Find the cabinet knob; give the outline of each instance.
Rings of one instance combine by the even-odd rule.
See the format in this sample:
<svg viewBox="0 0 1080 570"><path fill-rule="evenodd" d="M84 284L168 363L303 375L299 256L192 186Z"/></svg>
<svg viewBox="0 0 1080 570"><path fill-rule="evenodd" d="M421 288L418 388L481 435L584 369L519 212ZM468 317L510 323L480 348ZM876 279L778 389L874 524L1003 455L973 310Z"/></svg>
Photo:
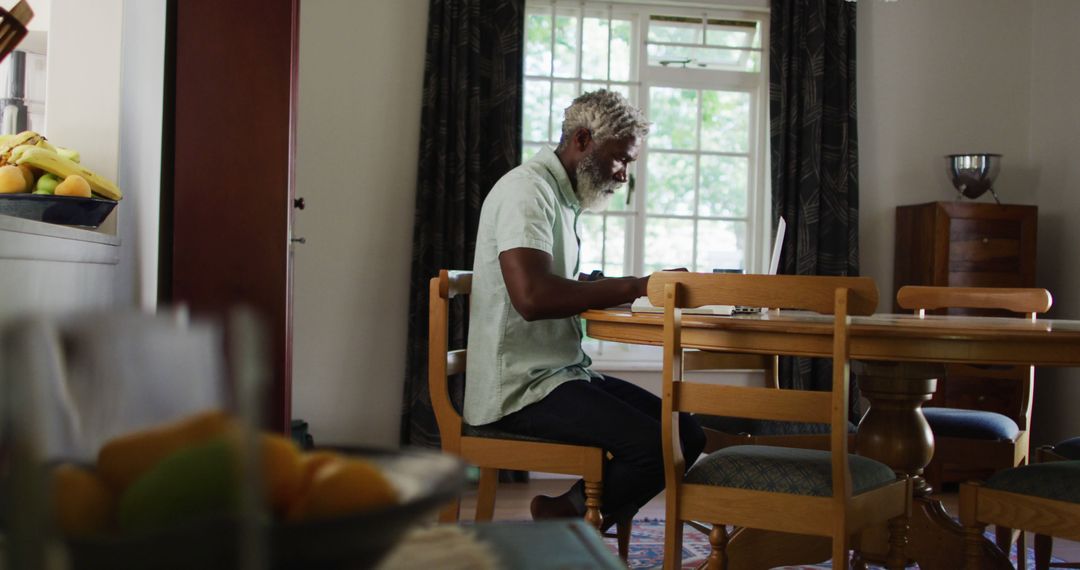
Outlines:
<svg viewBox="0 0 1080 570"><path fill-rule="evenodd" d="M989 238L984 237L983 239L982 237L982 243L984 244L988 244L989 242Z"/></svg>
<svg viewBox="0 0 1080 570"><path fill-rule="evenodd" d="M293 243L302 244L306 244L306 238L302 237L296 237L289 240Z"/></svg>
<svg viewBox="0 0 1080 570"><path fill-rule="evenodd" d="M300 209L301 210L305 209L306 204L304 199L305 198L301 197L295 199L293 204L296 209Z"/></svg>

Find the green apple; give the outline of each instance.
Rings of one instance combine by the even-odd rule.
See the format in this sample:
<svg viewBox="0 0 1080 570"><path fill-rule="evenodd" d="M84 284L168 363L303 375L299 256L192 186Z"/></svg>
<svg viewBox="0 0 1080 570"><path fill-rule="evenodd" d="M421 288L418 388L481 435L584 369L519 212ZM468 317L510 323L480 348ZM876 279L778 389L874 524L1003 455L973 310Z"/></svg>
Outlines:
<svg viewBox="0 0 1080 570"><path fill-rule="evenodd" d="M182 448L161 460L126 489L119 499L117 518L120 528L125 531L148 530L165 527L187 520L215 513L234 512L239 504L239 464L236 445L226 437L218 437L207 442Z"/></svg>
<svg viewBox="0 0 1080 570"><path fill-rule="evenodd" d="M60 183L60 179L56 175L49 173L43 173L37 180L35 184L33 193L36 194L53 195L56 187Z"/></svg>

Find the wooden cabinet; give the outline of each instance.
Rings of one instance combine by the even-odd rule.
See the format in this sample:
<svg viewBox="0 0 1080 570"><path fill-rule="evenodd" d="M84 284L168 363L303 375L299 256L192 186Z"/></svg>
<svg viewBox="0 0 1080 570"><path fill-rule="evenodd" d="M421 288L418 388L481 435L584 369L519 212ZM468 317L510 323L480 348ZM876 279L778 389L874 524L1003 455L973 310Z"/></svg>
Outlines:
<svg viewBox="0 0 1080 570"><path fill-rule="evenodd" d="M896 209L896 236L894 266L894 312L904 312L895 303L895 294L903 285L918 285L972 287L1035 287L1037 207L954 201L901 206ZM1027 367L983 368L949 366L946 378L940 380L935 396L927 405L994 411L1009 416L1022 426L1027 412L1024 401L1027 397L1024 380L1028 371ZM950 314L995 314L987 311L949 309Z"/></svg>

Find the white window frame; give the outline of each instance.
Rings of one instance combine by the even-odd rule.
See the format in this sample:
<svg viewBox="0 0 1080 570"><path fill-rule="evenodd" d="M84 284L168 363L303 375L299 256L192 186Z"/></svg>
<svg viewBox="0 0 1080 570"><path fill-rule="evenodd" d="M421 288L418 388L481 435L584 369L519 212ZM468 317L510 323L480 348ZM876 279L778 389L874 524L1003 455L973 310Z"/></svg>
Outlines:
<svg viewBox="0 0 1080 570"><path fill-rule="evenodd" d="M737 217L689 215L646 215L645 200L648 190L648 177L643 175L649 152L648 138L631 170L635 185L632 196L633 208L625 211L608 211L598 214L605 222L611 218L626 218L623 266L630 269L630 274L641 275L644 268L645 218L681 218L696 225L699 220L745 220L748 228L744 263L747 273L765 273L771 251L772 234L768 139L768 55L769 17L763 1L743 1L743 7L728 7L697 2L600 2L557 0L526 0L527 12L546 7L554 15L559 8L580 10L578 21L577 78L526 75L525 80L575 81L580 93L582 83L630 86L630 101L648 113L650 87L666 87L703 90L740 91L750 93L748 200L746 218ZM760 26L762 47L759 72L755 74L735 71L671 68L648 65L646 47L650 14L758 21ZM581 79L581 69L584 15L602 13L611 18L632 20L630 54L631 68L629 81L601 81ZM594 368L607 371L654 371L659 369L660 347L612 343L587 339L583 346L592 358ZM523 144L557 144L560 134L556 128L551 128L548 141L523 140ZM552 70L554 65L555 21L553 17L552 22ZM698 161L705 154L722 156L727 153L703 153L691 151ZM558 123L549 103L549 125ZM696 260L698 242L695 238L692 254Z"/></svg>

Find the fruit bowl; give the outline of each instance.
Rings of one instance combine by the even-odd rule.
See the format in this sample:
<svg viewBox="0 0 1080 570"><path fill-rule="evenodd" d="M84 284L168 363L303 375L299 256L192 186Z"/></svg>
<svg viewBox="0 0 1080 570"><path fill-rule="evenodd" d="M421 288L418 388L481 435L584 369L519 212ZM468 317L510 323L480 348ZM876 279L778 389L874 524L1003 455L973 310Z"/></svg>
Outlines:
<svg viewBox="0 0 1080 570"><path fill-rule="evenodd" d="M410 449L397 451L361 450L338 450L374 462L398 490L400 501L393 506L336 517L303 521L262 521L246 527L240 517L223 515L194 520L164 530L120 537L101 537L67 540L73 569L109 569L116 570L142 568L167 569L213 568L230 569L244 566L248 555L264 557L270 569L327 568L372 568L403 536L407 530L433 513L460 493L465 484L464 465L457 458L432 451ZM245 533L252 526L259 532Z"/></svg>
<svg viewBox="0 0 1080 570"><path fill-rule="evenodd" d="M0 214L49 223L96 228L101 224L116 205L116 201L98 198L87 198L71 196L24 194L0 194Z"/></svg>

